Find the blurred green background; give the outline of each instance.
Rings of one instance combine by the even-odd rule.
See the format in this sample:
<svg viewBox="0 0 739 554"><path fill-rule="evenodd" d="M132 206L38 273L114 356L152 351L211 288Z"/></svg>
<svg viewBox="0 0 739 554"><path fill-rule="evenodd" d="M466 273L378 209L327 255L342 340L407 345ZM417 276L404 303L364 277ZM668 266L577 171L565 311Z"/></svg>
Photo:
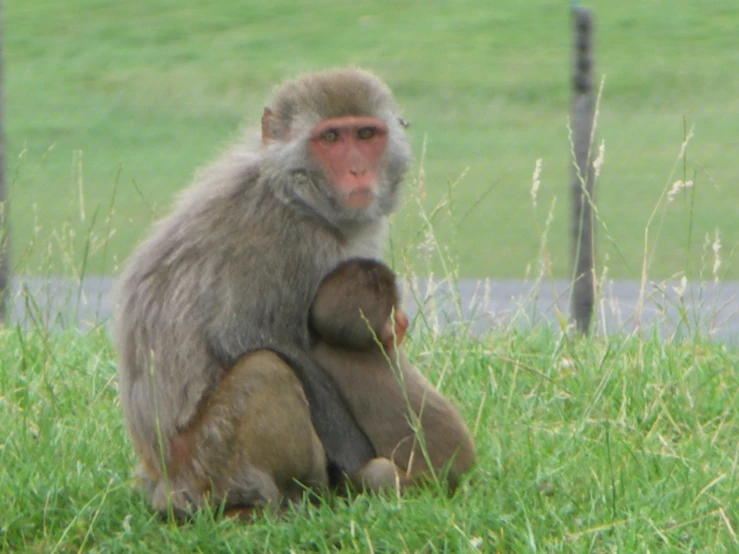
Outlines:
<svg viewBox="0 0 739 554"><path fill-rule="evenodd" d="M429 212L445 197L451 202L435 215L437 241L458 260L461 277L521 277L539 256L540 232L556 196L547 249L554 276L568 275L570 158L567 128L571 55L570 2L537 0L494 3L487 0L451 1L236 1L150 0L141 3L94 0L8 0L4 5L7 168L16 272L80 272L81 258L90 258L85 272L113 273L153 221L167 212L176 193L191 182L194 171L215 157L243 129L255 125L275 83L304 71L354 63L376 72L390 84L411 123L416 162L409 178L405 205L393 222L391 256L422 273L440 269L423 261L423 249L414 248L424 237L419 201ZM659 207L650 235L651 277L663 278L712 266L710 254L704 261L704 237L719 228L722 245L721 276L739 278L739 269L730 260L739 243L739 8L737 0L615 2L596 0L589 3L596 15L596 81L606 75L598 131L607 148L598 191L600 215L607 228L599 227L599 264L607 263L610 277L636 278L641 270L646 224L664 189L683 176L683 163L673 172L684 136L684 119L695 131L687 150L687 178L695 180L696 188ZM537 209L531 203L532 174L537 158L544 160Z"/></svg>

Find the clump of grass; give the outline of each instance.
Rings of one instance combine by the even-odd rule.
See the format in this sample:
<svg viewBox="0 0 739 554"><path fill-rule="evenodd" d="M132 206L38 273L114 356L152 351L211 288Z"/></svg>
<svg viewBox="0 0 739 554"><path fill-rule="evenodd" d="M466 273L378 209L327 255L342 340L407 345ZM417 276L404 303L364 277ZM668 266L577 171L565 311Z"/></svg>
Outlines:
<svg viewBox="0 0 739 554"><path fill-rule="evenodd" d="M89 273L90 261L95 258L97 267L104 267L108 275L117 273L119 259L109 253L111 240L116 234L113 222L116 212L116 202L119 186L120 168L111 186L106 201L92 204L86 199L83 158L83 151L75 151L72 157L72 168L70 176L70 193L68 203L57 211L67 214L60 228L49 230L39 216L36 203L32 205L33 232L29 241L23 244L13 243L10 272L13 279L9 301L12 319L24 327L51 328L64 328L82 323L87 328L95 326L105 317L100 312L104 303L111 299L102 296L109 292L102 284L108 276ZM23 151L20 156L13 179L8 205L13 205L13 193L17 190L19 175L22 171L27 152ZM46 162L42 156L33 171Z"/></svg>
<svg viewBox="0 0 739 554"><path fill-rule="evenodd" d="M483 340L422 331L409 344L411 358L458 404L475 435L480 463L454 497L439 495L437 489L417 490L398 500L394 495L327 500L318 506L303 506L277 520L265 517L247 526L203 512L192 523L178 527L155 518L132 486L133 457L125 432L117 393L114 354L105 331L45 333L14 328L0 332L0 425L3 431L0 453L0 489L5 505L0 531L0 548L10 551L180 551L398 551L641 551L652 550L729 552L738 547L736 532L739 424L737 420L739 352L724 345L705 341L668 343L656 337L629 336L577 342L543 328L495 331Z"/></svg>

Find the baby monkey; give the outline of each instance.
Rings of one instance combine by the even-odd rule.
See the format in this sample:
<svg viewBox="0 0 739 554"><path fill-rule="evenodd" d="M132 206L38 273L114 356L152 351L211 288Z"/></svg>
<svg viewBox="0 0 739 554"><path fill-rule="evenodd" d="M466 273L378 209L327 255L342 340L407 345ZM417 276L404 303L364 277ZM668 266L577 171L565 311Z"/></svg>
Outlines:
<svg viewBox="0 0 739 554"><path fill-rule="evenodd" d="M309 320L314 358L334 379L360 426L374 447L377 457L348 477L353 486L377 491L394 486L403 488L431 476L445 477L453 490L460 475L469 470L475 460L475 447L468 429L455 407L435 389L419 371L408 362L399 348L408 326L408 317L399 308L399 294L394 273L379 261L367 259L351 259L340 264L321 283L311 306Z"/></svg>

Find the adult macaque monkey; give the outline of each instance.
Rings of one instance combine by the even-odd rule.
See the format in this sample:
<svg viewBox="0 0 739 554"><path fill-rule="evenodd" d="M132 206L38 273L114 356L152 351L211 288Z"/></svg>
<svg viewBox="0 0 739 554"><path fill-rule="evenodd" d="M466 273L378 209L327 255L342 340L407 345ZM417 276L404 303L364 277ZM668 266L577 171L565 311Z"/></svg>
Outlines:
<svg viewBox="0 0 739 554"><path fill-rule="evenodd" d="M318 485L343 472L351 474L375 456L372 445L356 422L334 382L312 359L306 322L311 302L322 278L341 261L358 256L378 258L386 235L387 217L396 204L397 191L411 159L398 110L389 89L372 74L351 68L308 74L279 87L262 118L262 144L238 144L199 176L193 186L181 196L173 211L133 253L119 280L117 330L121 399L128 428L140 460L143 486L156 510L171 506L186 513L209 501L236 508L280 501L292 497L292 480ZM325 459L324 470L315 470L316 459ZM253 424L254 432L246 438L242 430ZM292 371L299 379L302 389L289 377ZM311 412L307 421L306 398Z"/></svg>
<svg viewBox="0 0 739 554"><path fill-rule="evenodd" d="M371 441L378 457L349 476L354 484L377 490L398 484L402 487L433 474L445 475L452 489L456 486L459 475L469 470L475 460L474 443L464 422L457 411L398 350L408 326L408 319L399 306L399 296L395 276L389 268L376 260L354 259L342 263L324 279L318 290L309 314L309 323L313 336L313 352L318 363L332 375L360 425Z"/></svg>

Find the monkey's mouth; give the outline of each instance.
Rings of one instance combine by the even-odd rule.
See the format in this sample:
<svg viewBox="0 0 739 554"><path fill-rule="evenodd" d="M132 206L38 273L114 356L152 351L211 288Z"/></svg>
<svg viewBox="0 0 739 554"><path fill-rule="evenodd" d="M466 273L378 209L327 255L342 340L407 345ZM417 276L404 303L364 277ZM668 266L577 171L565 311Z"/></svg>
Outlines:
<svg viewBox="0 0 739 554"><path fill-rule="evenodd" d="M352 209L359 210L368 208L374 201L376 197L375 191L370 187L364 187L360 188L357 188L341 195L340 200L343 206Z"/></svg>

